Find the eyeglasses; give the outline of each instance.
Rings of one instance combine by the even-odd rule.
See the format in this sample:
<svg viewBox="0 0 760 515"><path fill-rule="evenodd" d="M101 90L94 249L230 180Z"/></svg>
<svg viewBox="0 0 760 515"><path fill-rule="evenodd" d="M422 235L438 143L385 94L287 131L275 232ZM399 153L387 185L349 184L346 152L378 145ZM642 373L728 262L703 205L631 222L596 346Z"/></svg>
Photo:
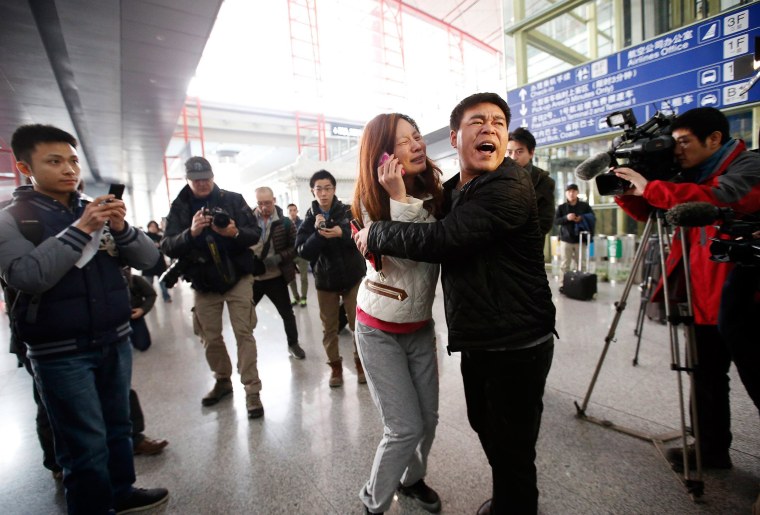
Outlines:
<svg viewBox="0 0 760 515"><path fill-rule="evenodd" d="M334 188L333 186L326 186L324 187L317 187L313 188L313 191L317 193L325 192L329 192L335 189Z"/></svg>
<svg viewBox="0 0 760 515"><path fill-rule="evenodd" d="M257 202L257 204L259 207L264 206L270 206L274 204L274 201L261 201Z"/></svg>

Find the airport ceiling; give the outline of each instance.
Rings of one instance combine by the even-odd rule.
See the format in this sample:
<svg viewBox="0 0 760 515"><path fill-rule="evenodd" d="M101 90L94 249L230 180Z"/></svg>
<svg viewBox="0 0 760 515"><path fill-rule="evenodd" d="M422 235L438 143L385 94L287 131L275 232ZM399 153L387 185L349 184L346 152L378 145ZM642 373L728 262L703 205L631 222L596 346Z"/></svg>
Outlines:
<svg viewBox="0 0 760 515"><path fill-rule="evenodd" d="M136 191L151 191L162 177L164 152L174 132L190 80L194 74L222 2L215 0L0 0L0 148L9 149L10 137L17 126L29 123L49 123L70 131L78 137L87 183L124 182ZM406 6L424 18L449 24L490 46L501 48L501 0L406 0Z"/></svg>

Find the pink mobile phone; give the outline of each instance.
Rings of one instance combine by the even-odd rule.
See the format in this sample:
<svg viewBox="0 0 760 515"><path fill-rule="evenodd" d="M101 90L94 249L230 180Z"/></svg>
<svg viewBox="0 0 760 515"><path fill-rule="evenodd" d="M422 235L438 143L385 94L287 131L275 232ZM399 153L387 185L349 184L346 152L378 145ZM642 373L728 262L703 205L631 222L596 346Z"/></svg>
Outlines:
<svg viewBox="0 0 760 515"><path fill-rule="evenodd" d="M381 156L378 163L378 167L382 165L387 161L390 159L390 155L386 152L384 152ZM404 169L402 168L401 174L403 177L406 173Z"/></svg>

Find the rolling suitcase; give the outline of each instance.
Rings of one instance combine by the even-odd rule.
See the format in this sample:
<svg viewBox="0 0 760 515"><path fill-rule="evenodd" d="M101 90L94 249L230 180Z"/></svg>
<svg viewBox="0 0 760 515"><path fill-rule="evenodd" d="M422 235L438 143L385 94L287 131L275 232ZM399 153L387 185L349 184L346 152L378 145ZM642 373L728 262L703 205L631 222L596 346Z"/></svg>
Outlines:
<svg viewBox="0 0 760 515"><path fill-rule="evenodd" d="M588 235L590 240L590 234L584 231L579 234L578 270L574 271L566 272L563 277L563 283L560 292L570 298L578 300L589 300L593 299L597 292L597 275L588 272L590 260L590 248L587 241L586 248L586 271L583 271L584 235Z"/></svg>

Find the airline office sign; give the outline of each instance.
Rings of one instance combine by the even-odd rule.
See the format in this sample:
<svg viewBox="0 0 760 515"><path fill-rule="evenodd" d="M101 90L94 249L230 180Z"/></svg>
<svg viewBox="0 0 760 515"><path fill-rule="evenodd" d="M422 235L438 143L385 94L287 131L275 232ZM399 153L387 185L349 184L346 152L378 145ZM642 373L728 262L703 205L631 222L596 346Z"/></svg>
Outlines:
<svg viewBox="0 0 760 515"><path fill-rule="evenodd" d="M754 53L754 38L760 36L760 1L742 9L698 23L593 62L507 92L507 99L512 111L512 126L522 125L533 133L539 145L558 144L616 130L607 127L606 118L610 113L628 108L633 109L639 123L644 122L658 110L666 112L681 112L695 107L706 106L722 108L760 100L760 84L743 95L739 91L751 78L734 78L734 62L737 57Z"/></svg>

